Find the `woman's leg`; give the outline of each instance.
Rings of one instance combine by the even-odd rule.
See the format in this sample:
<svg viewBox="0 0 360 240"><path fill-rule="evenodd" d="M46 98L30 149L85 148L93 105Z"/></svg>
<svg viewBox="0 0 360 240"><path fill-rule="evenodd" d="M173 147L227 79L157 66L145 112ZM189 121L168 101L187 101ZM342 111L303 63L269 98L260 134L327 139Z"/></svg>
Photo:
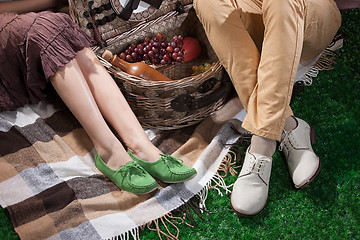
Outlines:
<svg viewBox="0 0 360 240"><path fill-rule="evenodd" d="M160 150L153 145L144 131L120 90L111 76L103 66L91 49L87 48L77 53L76 60L85 78L96 103L101 113L119 135L123 142L141 159L149 161L155 161L159 159Z"/></svg>
<svg viewBox="0 0 360 240"><path fill-rule="evenodd" d="M101 114L90 90L79 66L76 59L74 59L62 68L51 78L51 82L57 92L67 106L72 112L88 134L92 141L96 150L102 159L107 163L110 168L117 169L122 165L131 160L127 153L120 142L109 128Z"/></svg>
<svg viewBox="0 0 360 240"><path fill-rule="evenodd" d="M86 82L89 92L93 98L92 100L98 108L99 114L105 118L118 134L127 147L128 147L135 153L128 155L121 147L121 153L125 154L141 167L152 176L162 181L170 183L181 182L185 181L193 177L196 173L195 169L184 165L177 159L167 155L160 156L161 151L152 144L121 92L114 80L100 62L95 54L88 47L77 53L75 59L79 66ZM169 164L169 161L175 162L178 164ZM149 190L153 190L151 182Z"/></svg>

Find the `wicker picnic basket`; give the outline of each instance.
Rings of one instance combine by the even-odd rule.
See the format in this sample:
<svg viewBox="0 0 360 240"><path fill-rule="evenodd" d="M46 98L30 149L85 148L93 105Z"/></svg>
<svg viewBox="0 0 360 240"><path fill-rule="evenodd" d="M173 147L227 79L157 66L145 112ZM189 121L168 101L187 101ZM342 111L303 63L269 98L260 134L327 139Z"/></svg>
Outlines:
<svg viewBox="0 0 360 240"><path fill-rule="evenodd" d="M93 49L105 66L113 76L135 114L143 127L162 130L175 129L196 124L222 106L227 99L231 91L231 83L221 64L218 60L192 7L192 1L188 0L160 0L161 5L158 9L150 5L144 10L139 12L133 11L127 21L121 15L127 4L124 8L119 0L96 0L92 2L82 2L74 0L69 0L70 14L75 21L81 26L83 30L96 39L98 43ZM158 32L165 33L166 38L171 38L176 35L190 36L198 39L202 48L202 53L200 57L193 61L185 63L179 63L168 65L150 65L174 81L151 81L127 74L100 57L105 50L110 50L114 55L127 48L130 43L142 41L145 37L154 37ZM207 62L212 63L212 68L198 75L192 75L192 66L201 64Z"/></svg>

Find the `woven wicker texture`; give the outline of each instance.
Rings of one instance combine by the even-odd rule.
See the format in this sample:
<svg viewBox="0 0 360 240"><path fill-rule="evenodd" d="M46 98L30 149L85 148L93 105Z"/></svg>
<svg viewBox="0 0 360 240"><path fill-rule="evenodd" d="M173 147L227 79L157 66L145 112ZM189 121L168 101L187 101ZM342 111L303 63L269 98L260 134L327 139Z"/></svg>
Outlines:
<svg viewBox="0 0 360 240"><path fill-rule="evenodd" d="M133 15L137 16L131 17L132 21L125 21L120 18L116 18L108 24L100 25L99 24L98 29L103 39L107 40L127 31L129 31L135 28L140 25L158 18L176 9L176 4L180 0L164 0L161 5L160 8L153 13L152 11L146 11L139 13ZM87 28L88 24L93 22L90 16L84 14L90 10L88 4L89 0L68 0L69 4L69 13L73 20L90 36L94 36L93 30ZM115 12L111 9L104 9L101 7L111 2L108 0L94 0L91 9L102 8L101 13L97 13L94 20L100 20L105 19L109 16ZM184 5L192 4L192 0L182 0L180 2ZM112 0L114 5L118 5L117 0Z"/></svg>
<svg viewBox="0 0 360 240"><path fill-rule="evenodd" d="M127 48L132 43L139 43L143 41L145 37L153 37L160 32L164 34L168 42L173 36L181 34L185 37L190 36L197 38L201 44L202 50L201 56L195 60L187 63L178 63L167 66L152 66L174 81L149 81L126 73L115 67L100 57L100 59L104 65L114 77L127 100L142 125L147 128L153 128L162 130L173 129L189 126L199 122L220 107L226 100L230 92L231 86L229 79L225 77L223 67L219 62L194 11L191 4L185 5L185 13L180 14L175 10L167 12L156 18L144 22L107 40L107 48L102 48L95 45L93 49L98 56L101 56L105 49L117 54ZM205 62L213 64L211 68L202 74L192 76L192 66L205 63ZM164 1L162 6L168 4L175 2L173 1ZM159 14L155 12L152 17Z"/></svg>

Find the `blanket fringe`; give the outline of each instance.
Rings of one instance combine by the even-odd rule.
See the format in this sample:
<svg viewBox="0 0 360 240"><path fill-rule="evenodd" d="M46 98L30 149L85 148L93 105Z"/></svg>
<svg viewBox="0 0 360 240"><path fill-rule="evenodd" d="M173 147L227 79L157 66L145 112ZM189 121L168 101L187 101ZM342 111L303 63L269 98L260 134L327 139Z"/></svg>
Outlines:
<svg viewBox="0 0 360 240"><path fill-rule="evenodd" d="M129 231L115 237L112 237L111 240L128 240L133 239L137 240L141 239L139 237L139 228L137 227L138 228L133 228L133 229Z"/></svg>
<svg viewBox="0 0 360 240"><path fill-rule="evenodd" d="M306 86L310 86L312 83L314 78L318 76L319 72L320 71L327 70L331 70L333 69L335 64L336 64L335 60L338 56L338 54L331 50L327 48L323 52L319 58L316 62L297 82L299 82Z"/></svg>
<svg viewBox="0 0 360 240"><path fill-rule="evenodd" d="M207 209L202 209L199 203L201 201L198 195L196 195L186 203L183 199L181 200L185 203L177 209L169 213L164 216L154 220L140 227L141 231L148 227L149 230L157 232L160 240L164 238L172 240L178 240L179 234L179 230L178 225L184 224L190 227L196 226L197 224L194 218L194 212L201 220L205 219L200 215L205 212L209 214L210 213Z"/></svg>
<svg viewBox="0 0 360 240"><path fill-rule="evenodd" d="M205 213L210 214L211 212L207 209L205 204L208 194L209 189L216 189L219 195L224 196L220 189L224 189L226 194L231 192L223 179L219 174L215 174L214 176L199 193L192 198L186 202L182 200L185 203L177 209L169 213L164 216L154 220L140 227L141 231L148 227L149 230L157 232L160 240L164 237L169 240L178 240L179 234L179 230L178 225L184 224L190 227L194 227L198 225L195 219L195 215L202 220L206 220L201 216Z"/></svg>
<svg viewBox="0 0 360 240"><path fill-rule="evenodd" d="M194 227L198 225L195 219L195 215L202 220L205 219L201 216L205 213L209 214L211 213L206 206L206 202L209 190L212 189L216 190L219 195L222 196L224 191L226 195L232 191L229 189L232 185L227 186L224 180L228 173L229 173L233 176L237 174L236 169L241 167L241 164L245 150L244 150L250 142L251 135L247 134L243 134L232 146L223 159L217 172L203 188L203 189L186 203L183 199L184 204L164 216L154 220L140 227L141 230L148 228L149 230L157 232L160 240L164 238L172 240L178 240L179 234L179 230L178 226L184 224L190 227Z"/></svg>
<svg viewBox="0 0 360 240"><path fill-rule="evenodd" d="M205 203L208 196L208 193L209 189L215 189L218 193L218 195L223 196L223 193L221 192L221 188L223 191L224 189L226 194L230 193L229 187L232 185L228 186L227 186L222 176L220 176L217 172L213 177L206 185L197 195L199 198L199 207L201 214L204 210L208 211L208 210Z"/></svg>
<svg viewBox="0 0 360 240"><path fill-rule="evenodd" d="M218 170L218 174L223 178L227 176L228 172L232 176L236 175L237 173L236 169L241 167L241 165L236 166L239 156L238 152L240 151L229 150L229 151L224 158L220 165ZM219 173L222 172L222 174Z"/></svg>
<svg viewBox="0 0 360 240"><path fill-rule="evenodd" d="M225 156L219 167L218 171L218 175L225 179L229 172L231 176L237 175L238 173L235 169L241 168L244 158L245 152L247 147L250 143L251 139L251 133L247 134L243 133L239 138L233 145Z"/></svg>
<svg viewBox="0 0 360 240"><path fill-rule="evenodd" d="M336 64L335 60L338 56L338 54L333 51L329 49L325 49L318 60L315 64L315 67L317 67L319 71L320 70L331 70L333 69L335 64Z"/></svg>
<svg viewBox="0 0 360 240"><path fill-rule="evenodd" d="M315 66L314 66L310 68L307 73L306 73L297 81L303 84L305 86L310 86L312 84L313 80L313 78L317 77L318 73L319 73L319 69Z"/></svg>

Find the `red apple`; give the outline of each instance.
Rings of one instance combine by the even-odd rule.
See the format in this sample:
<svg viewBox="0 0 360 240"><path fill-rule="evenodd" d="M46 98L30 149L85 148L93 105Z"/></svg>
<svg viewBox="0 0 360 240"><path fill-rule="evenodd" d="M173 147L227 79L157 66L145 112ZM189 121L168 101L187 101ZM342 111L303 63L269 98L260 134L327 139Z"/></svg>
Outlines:
<svg viewBox="0 0 360 240"><path fill-rule="evenodd" d="M198 40L192 37L186 37L183 39L183 43L182 50L184 54L184 62L188 62L193 60L199 57L201 53L201 48L200 44Z"/></svg>

